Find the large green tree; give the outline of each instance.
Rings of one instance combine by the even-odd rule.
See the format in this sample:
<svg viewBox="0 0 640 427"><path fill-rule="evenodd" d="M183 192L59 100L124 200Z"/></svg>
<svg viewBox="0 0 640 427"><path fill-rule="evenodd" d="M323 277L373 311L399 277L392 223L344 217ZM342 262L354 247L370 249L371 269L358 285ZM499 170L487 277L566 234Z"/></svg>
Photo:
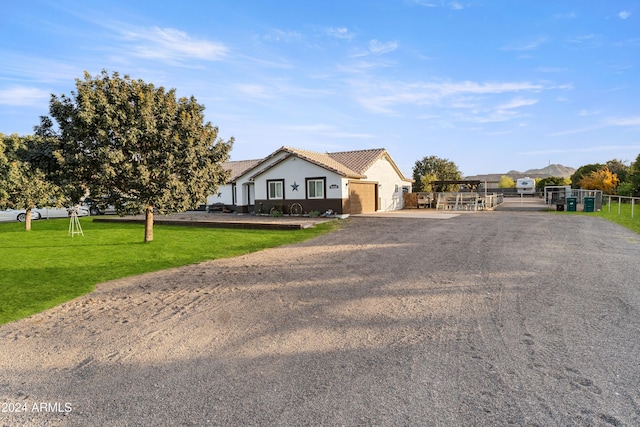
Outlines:
<svg viewBox="0 0 640 427"><path fill-rule="evenodd" d="M61 206L65 200L58 186L51 182L43 171L23 159L28 151L28 147L37 138L33 136L22 137L14 134L8 137L0 134L2 154L0 156L0 196L0 208L9 208L22 209L26 210L25 221L25 230L31 230L31 210L38 206Z"/></svg>
<svg viewBox="0 0 640 427"><path fill-rule="evenodd" d="M443 159L436 156L427 156L420 160L416 161L413 168L414 190L416 192L431 191L427 188L428 184L427 179L430 182L434 180L443 181L447 181L462 180L462 175L455 163L447 159ZM454 185L446 185L436 189L439 191L457 191L460 186Z"/></svg>
<svg viewBox="0 0 640 427"><path fill-rule="evenodd" d="M8 177L10 164L8 159L6 155L5 140L4 134L0 133L0 208L4 207L8 201L8 193L7 189L8 185Z"/></svg>
<svg viewBox="0 0 640 427"><path fill-rule="evenodd" d="M218 128L204 121L204 108L193 96L177 98L175 89L170 90L114 73L110 76L106 70L99 75L93 77L85 71L84 80L76 79L76 91L70 95L51 96L49 116L42 117L36 132L45 139L55 142L55 152L64 176L73 178L84 191L88 191L94 199L101 198L104 203L113 204L119 213L145 213L145 243L153 240L153 213L166 214L184 211L198 206L226 180L227 175L221 164L227 160L233 143L233 137L228 142L218 138Z"/></svg>
<svg viewBox="0 0 640 427"><path fill-rule="evenodd" d="M546 177L536 181L536 189L540 191L544 190L544 187L549 186L562 186L571 185L571 182L570 178L560 177Z"/></svg>
<svg viewBox="0 0 640 427"><path fill-rule="evenodd" d="M625 189L630 196L640 196L640 153L634 161L630 166L627 172L625 184Z"/></svg>
<svg viewBox="0 0 640 427"><path fill-rule="evenodd" d="M617 176L620 182L626 181L627 175L629 168L628 162L623 161L618 159L613 159L608 161L604 165L609 171Z"/></svg>
<svg viewBox="0 0 640 427"><path fill-rule="evenodd" d="M571 184L572 188L581 188L580 181L585 177L596 171L600 170L605 166L602 164L588 164L580 167L570 176Z"/></svg>

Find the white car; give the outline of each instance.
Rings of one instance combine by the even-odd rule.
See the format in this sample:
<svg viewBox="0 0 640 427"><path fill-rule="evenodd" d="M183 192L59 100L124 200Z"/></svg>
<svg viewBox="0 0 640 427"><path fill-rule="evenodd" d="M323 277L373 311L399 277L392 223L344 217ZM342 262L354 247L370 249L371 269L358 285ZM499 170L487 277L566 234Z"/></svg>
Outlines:
<svg viewBox="0 0 640 427"><path fill-rule="evenodd" d="M7 221L17 221L24 222L26 218L26 214L25 210L4 209L6 210L0 210L0 221L4 222ZM31 216L32 220L36 220L40 219L40 213L32 209Z"/></svg>
<svg viewBox="0 0 640 427"><path fill-rule="evenodd" d="M34 208L31 212L31 219L34 220L56 218L66 218L70 216L70 208L46 208ZM0 221L15 221L24 222L26 219L26 210L22 209L17 210L13 209L9 209L5 210L0 210ZM89 216L89 211L85 206L80 206L76 207L78 216Z"/></svg>

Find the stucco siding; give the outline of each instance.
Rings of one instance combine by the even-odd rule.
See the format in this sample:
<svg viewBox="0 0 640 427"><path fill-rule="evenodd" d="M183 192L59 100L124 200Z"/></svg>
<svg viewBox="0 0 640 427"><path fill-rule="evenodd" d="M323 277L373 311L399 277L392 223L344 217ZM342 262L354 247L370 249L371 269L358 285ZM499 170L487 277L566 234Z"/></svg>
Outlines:
<svg viewBox="0 0 640 427"><path fill-rule="evenodd" d="M398 210L403 208L403 186L411 186L411 182L404 180L390 162L383 156L371 166L366 172L367 180L374 180L378 182L378 210L385 211Z"/></svg>
<svg viewBox="0 0 640 427"><path fill-rule="evenodd" d="M325 178L325 199L342 199L345 195L347 188L344 184L341 176L317 165L296 157L289 157L266 171L255 178L255 191L257 200L268 200L268 182L272 180L284 180L284 200L297 199L307 199L306 179L310 178Z"/></svg>

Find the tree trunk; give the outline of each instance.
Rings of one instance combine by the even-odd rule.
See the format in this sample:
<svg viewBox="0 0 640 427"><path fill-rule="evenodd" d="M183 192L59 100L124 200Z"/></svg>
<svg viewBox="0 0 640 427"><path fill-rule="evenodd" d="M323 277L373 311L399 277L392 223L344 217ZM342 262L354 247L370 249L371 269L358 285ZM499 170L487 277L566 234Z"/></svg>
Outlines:
<svg viewBox="0 0 640 427"><path fill-rule="evenodd" d="M154 216L153 211L153 205L149 205L146 210L145 217L145 235L144 242L147 243L153 240L153 221L154 223L153 216Z"/></svg>
<svg viewBox="0 0 640 427"><path fill-rule="evenodd" d="M25 230L30 232L32 223L31 214L32 210L33 209L29 208L27 210L26 208L25 219Z"/></svg>

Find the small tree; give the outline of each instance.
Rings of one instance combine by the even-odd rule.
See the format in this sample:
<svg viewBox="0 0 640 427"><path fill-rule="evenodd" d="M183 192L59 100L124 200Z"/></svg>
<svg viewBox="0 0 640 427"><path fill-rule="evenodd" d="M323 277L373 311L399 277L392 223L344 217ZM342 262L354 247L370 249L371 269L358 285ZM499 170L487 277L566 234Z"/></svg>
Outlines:
<svg viewBox="0 0 640 427"><path fill-rule="evenodd" d="M609 170L612 173L616 174L620 182L626 181L629 168L628 161L624 161L616 159L613 159L606 162L605 165Z"/></svg>
<svg viewBox="0 0 640 427"><path fill-rule="evenodd" d="M498 185L499 188L515 188L516 184L514 180L511 177L504 175L500 178Z"/></svg>
<svg viewBox="0 0 640 427"><path fill-rule="evenodd" d="M76 79L76 91L70 95L52 96L50 103L50 117L41 117L41 124L36 129L39 135L56 140L56 152L65 176L71 176L95 198L103 198L105 203L113 204L119 213L145 213L145 243L153 240L153 213L167 214L184 211L198 206L228 178L221 164L228 159L233 140L225 141L218 139L218 129L209 122L204 123L204 106L198 104L194 97L176 99L175 89L170 90L114 73L110 75L104 71L94 78L85 72L84 80ZM53 128L53 119L57 122L58 129Z"/></svg>
<svg viewBox="0 0 640 427"><path fill-rule="evenodd" d="M602 190L606 194L614 194L619 183L618 177L607 168L605 167L599 170L591 172L588 176L583 177L580 182L581 188L591 190Z"/></svg>
<svg viewBox="0 0 640 427"><path fill-rule="evenodd" d="M593 172L601 169L605 166L601 164L587 164L589 165L584 165L578 168L570 178L571 182L571 186L574 188L582 188L580 183L583 177L587 176Z"/></svg>
<svg viewBox="0 0 640 427"><path fill-rule="evenodd" d="M434 156L428 156L416 162L413 169L413 177L416 185L415 192L429 191L424 186L430 183L424 182L423 177L427 177L431 181L435 180L446 181L462 180L462 175L457 166L454 162ZM438 189L441 191L457 191L460 186L454 185L447 185Z"/></svg>
<svg viewBox="0 0 640 427"><path fill-rule="evenodd" d="M20 154L26 152L26 141L33 137L22 137L14 134L9 137L2 136L3 142L3 155L0 160L2 173L1 182L3 189L0 195L0 207L8 208L25 209L25 230L31 230L31 211L37 206L60 206L64 200L57 186L48 180L44 173L39 169L20 159Z"/></svg>
<svg viewBox="0 0 640 427"><path fill-rule="evenodd" d="M426 192L430 192L428 193L435 191L434 187L432 183L434 181L438 180L437 175L434 173L427 173L421 177L421 190L419 191Z"/></svg>
<svg viewBox="0 0 640 427"><path fill-rule="evenodd" d="M630 185L624 188L629 189L632 196L640 196L640 155L638 155L636 159L630 166L628 170L626 182Z"/></svg>
<svg viewBox="0 0 640 427"><path fill-rule="evenodd" d="M560 177L548 177L536 180L536 190L543 190L547 186L566 186L571 184L570 178Z"/></svg>

